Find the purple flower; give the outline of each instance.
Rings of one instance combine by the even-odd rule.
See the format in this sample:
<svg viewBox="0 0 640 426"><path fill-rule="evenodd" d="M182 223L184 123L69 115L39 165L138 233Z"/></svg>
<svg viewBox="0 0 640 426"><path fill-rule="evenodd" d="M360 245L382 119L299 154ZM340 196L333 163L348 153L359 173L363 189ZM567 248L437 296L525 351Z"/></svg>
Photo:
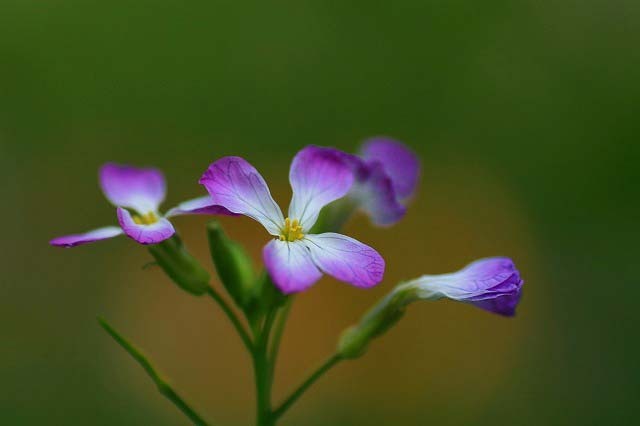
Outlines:
<svg viewBox="0 0 640 426"><path fill-rule="evenodd" d="M108 163L101 167L99 174L100 185L105 196L111 203L117 207L117 216L120 227L110 226L101 228L84 233L65 236L56 238L50 241L51 246L70 247L115 237L124 233L139 243L144 244L156 244L171 237L176 232L168 218L174 216L186 214L232 214L222 207L214 205L210 197L206 196L183 202L176 207L168 211L164 216L157 211L165 197L166 191L166 185L164 177L160 170L153 168L138 168L131 166Z"/></svg>
<svg viewBox="0 0 640 426"><path fill-rule="evenodd" d="M447 298L458 301L470 303L488 311L507 316L515 316L515 309L520 299L523 281L512 260L504 257L497 257L478 260L468 265L460 271L441 275L426 275L402 285L399 291L411 290L415 297L419 299L432 300Z"/></svg>
<svg viewBox="0 0 640 426"><path fill-rule="evenodd" d="M325 273L359 287L370 287L382 281L385 265L381 256L373 249L349 237L336 233L308 234L318 217L320 211L325 205L346 195L352 186L354 179L353 171L335 150L310 146L300 151L292 161L289 177L293 193L286 220L272 196L265 181L256 169L241 157L225 157L211 164L200 180L209 192L214 203L222 206L232 212L250 217L261 223L274 238L266 245L263 251L265 266L278 288L286 294L301 291L311 286Z"/></svg>
<svg viewBox="0 0 640 426"><path fill-rule="evenodd" d="M356 176L356 181L348 197L370 217L374 224L380 226L390 226L399 221L406 213L406 203L413 194L418 182L420 171L420 165L416 155L403 144L390 138L379 137L366 140L361 149L360 155L352 155L334 149L353 170Z"/></svg>

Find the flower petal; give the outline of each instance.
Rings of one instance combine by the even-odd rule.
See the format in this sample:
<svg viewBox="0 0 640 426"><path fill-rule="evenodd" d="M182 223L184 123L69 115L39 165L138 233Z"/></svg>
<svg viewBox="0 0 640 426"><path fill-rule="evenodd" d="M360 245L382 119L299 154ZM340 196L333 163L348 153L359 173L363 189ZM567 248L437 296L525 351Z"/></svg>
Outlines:
<svg viewBox="0 0 640 426"><path fill-rule="evenodd" d="M284 218L280 209L273 199L266 183L263 178L255 168L241 157L225 157L211 164L198 183L205 186L211 197L214 204L222 206L232 212L250 217L258 221L273 235L279 235L284 222Z"/></svg>
<svg viewBox="0 0 640 426"><path fill-rule="evenodd" d="M214 204L210 196L204 196L182 202L175 207L170 209L165 215L166 218L180 215L195 214L224 215L235 216L237 215L231 212L224 207Z"/></svg>
<svg viewBox="0 0 640 426"><path fill-rule="evenodd" d="M115 237L123 234L123 230L119 227L113 226L99 228L82 234L77 234L58 237L51 240L50 243L53 246L69 248L84 244Z"/></svg>
<svg viewBox="0 0 640 426"><path fill-rule="evenodd" d="M352 169L343 158L338 150L313 146L308 146L300 151L294 158L290 170L289 178L293 191L293 197L289 209L289 219L298 219L305 230L310 230L317 220L319 212L325 205L346 195L353 184L354 176Z"/></svg>
<svg viewBox="0 0 640 426"><path fill-rule="evenodd" d="M375 225L382 226L389 226L394 224L400 220L406 214L407 208L398 201L391 179L378 162L370 166L367 172L368 174L364 180L355 185L350 195L351 199L355 199L361 209L365 211Z"/></svg>
<svg viewBox="0 0 640 426"><path fill-rule="evenodd" d="M126 235L143 245L154 244L164 241L174 235L175 230L172 224L164 217L159 218L157 222L149 225L135 223L130 213L126 210L118 206L117 213L119 222Z"/></svg>
<svg viewBox="0 0 640 426"><path fill-rule="evenodd" d="M505 295L489 299L471 302L473 305L488 311L506 316L514 316L516 308L522 296L522 292L510 295Z"/></svg>
<svg viewBox="0 0 640 426"><path fill-rule="evenodd" d="M316 235L306 235L305 240L314 262L322 271L342 281L361 287L371 287L379 283L383 278L385 267L385 262L378 252L366 245L352 238L336 233L325 233Z"/></svg>
<svg viewBox="0 0 640 426"><path fill-rule="evenodd" d="M277 240L273 240L264 247L263 254L263 258L265 266L275 284L282 292L287 294L301 291L307 289L320 279L322 274L312 260L308 249L305 244L299 241L295 242L289 242Z"/></svg>
<svg viewBox="0 0 640 426"><path fill-rule="evenodd" d="M370 139L364 143L361 152L363 157L367 163L379 162L382 165L386 173L390 178L397 195L401 200L410 197L416 188L420 172L420 165L417 156L403 144L397 141L391 139L380 137Z"/></svg>
<svg viewBox="0 0 640 426"><path fill-rule="evenodd" d="M103 191L108 200L114 205L120 207L124 207L133 209L140 213L157 212L159 206L165 198L166 190L166 185L164 177L160 170L153 168L139 168L131 166L112 163L107 163L101 167L99 174L100 184Z"/></svg>

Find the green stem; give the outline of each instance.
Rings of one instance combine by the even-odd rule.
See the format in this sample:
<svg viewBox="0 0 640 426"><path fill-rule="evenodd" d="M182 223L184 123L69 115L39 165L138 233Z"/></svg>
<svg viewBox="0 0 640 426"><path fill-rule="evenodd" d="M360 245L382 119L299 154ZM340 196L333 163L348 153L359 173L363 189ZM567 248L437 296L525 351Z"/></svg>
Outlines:
<svg viewBox="0 0 640 426"><path fill-rule="evenodd" d="M246 348L249 352L253 352L253 345L250 337L245 328L242 324L229 305L219 293L212 287L208 286L207 290L207 294L211 296L218 304L230 320L240 336Z"/></svg>
<svg viewBox="0 0 640 426"><path fill-rule="evenodd" d="M269 367L268 360L266 356L266 351L259 349L254 354L254 366L256 390L256 422L257 426L273 426L275 423L272 417L271 404L271 386L269 376Z"/></svg>
<svg viewBox="0 0 640 426"><path fill-rule="evenodd" d="M261 339L260 344L264 347L265 353L269 345L270 336L273 325L277 315L277 308L271 310L267 315L264 322L263 327L261 334Z"/></svg>
<svg viewBox="0 0 640 426"><path fill-rule="evenodd" d="M275 426L275 420L272 415L271 402L271 372L272 368L268 356L268 346L271 329L277 313L277 309L273 309L268 312L262 328L258 336L256 336L256 343L252 352L255 378L256 394L256 420L257 426Z"/></svg>
<svg viewBox="0 0 640 426"><path fill-rule="evenodd" d="M283 415L290 407L294 403L303 395L305 391L319 379L325 373L342 360L339 354L335 354L330 357L297 388L278 408L273 411L273 418L277 419Z"/></svg>
<svg viewBox="0 0 640 426"><path fill-rule="evenodd" d="M284 330L291 308L293 300L293 296L290 296L286 302L279 315L276 322L270 350L269 360L271 364L271 370L270 375L272 383L276 366L279 349L282 337Z"/></svg>
<svg viewBox="0 0 640 426"><path fill-rule="evenodd" d="M99 323L108 334L140 364L145 371L155 383L160 393L174 403L195 425L202 426L206 426L209 424L201 418L172 388L170 384L165 381L156 370L148 359L143 355L141 351L131 344L103 319L98 317Z"/></svg>
<svg viewBox="0 0 640 426"><path fill-rule="evenodd" d="M157 383L158 388L161 394L173 402L195 425L200 426L207 426L208 424L178 395L175 392L168 384L164 383Z"/></svg>

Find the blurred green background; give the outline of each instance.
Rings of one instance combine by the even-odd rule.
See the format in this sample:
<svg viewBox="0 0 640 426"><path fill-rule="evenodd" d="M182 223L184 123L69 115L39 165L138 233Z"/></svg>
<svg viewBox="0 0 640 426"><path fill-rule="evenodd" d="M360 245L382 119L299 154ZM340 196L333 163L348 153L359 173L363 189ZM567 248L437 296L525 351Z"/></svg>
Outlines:
<svg viewBox="0 0 640 426"><path fill-rule="evenodd" d="M284 419L281 425L450 425L633 424L639 393L638 368L637 301L640 291L637 272L639 200L640 3L629 0L565 0L342 2L304 1L47 1L0 0L0 180L3 233L0 287L0 423L8 425L187 425L185 418L158 393L139 367L99 328L94 317L102 315L144 349L194 406L221 425L247 425L253 419L253 388L249 360L222 314L209 301L184 294L156 269L141 270L151 256L125 237L71 250L52 249L46 242L55 236L115 223L114 210L98 191L96 169L107 160L162 167L170 183L166 207L204 192L195 182L210 162L228 153L246 157L262 171L282 206L289 200L288 165L296 150L307 144L330 145L353 151L368 136L384 134L403 140L421 155L424 170L420 190L405 220L391 229L375 229L361 216L350 222L347 233L379 249L388 261L387 280L373 291L362 291L327 278L297 299L283 344L275 392L278 400L334 348L337 334L401 279L456 270L473 259L494 255L513 256L527 283L517 318L503 319L465 305L446 302L419 304L361 360L342 364L319 382ZM247 219L225 219L228 233L245 243L256 260L267 237L259 225ZM192 251L209 266L203 217L174 221Z"/></svg>

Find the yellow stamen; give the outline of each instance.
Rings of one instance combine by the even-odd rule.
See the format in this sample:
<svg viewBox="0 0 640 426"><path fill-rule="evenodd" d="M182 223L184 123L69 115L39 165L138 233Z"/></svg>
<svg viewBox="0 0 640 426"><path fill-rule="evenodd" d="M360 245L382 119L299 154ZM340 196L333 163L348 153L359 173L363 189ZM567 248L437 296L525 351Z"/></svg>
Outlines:
<svg viewBox="0 0 640 426"><path fill-rule="evenodd" d="M136 224L141 225L150 225L155 223L159 220L155 213L153 212L148 212L148 213L140 215L133 215L133 220Z"/></svg>
<svg viewBox="0 0 640 426"><path fill-rule="evenodd" d="M291 242L305 238L304 237L303 229L297 218L292 221L288 218L286 218L284 226L281 230L281 233L279 237L280 241L287 241Z"/></svg>

